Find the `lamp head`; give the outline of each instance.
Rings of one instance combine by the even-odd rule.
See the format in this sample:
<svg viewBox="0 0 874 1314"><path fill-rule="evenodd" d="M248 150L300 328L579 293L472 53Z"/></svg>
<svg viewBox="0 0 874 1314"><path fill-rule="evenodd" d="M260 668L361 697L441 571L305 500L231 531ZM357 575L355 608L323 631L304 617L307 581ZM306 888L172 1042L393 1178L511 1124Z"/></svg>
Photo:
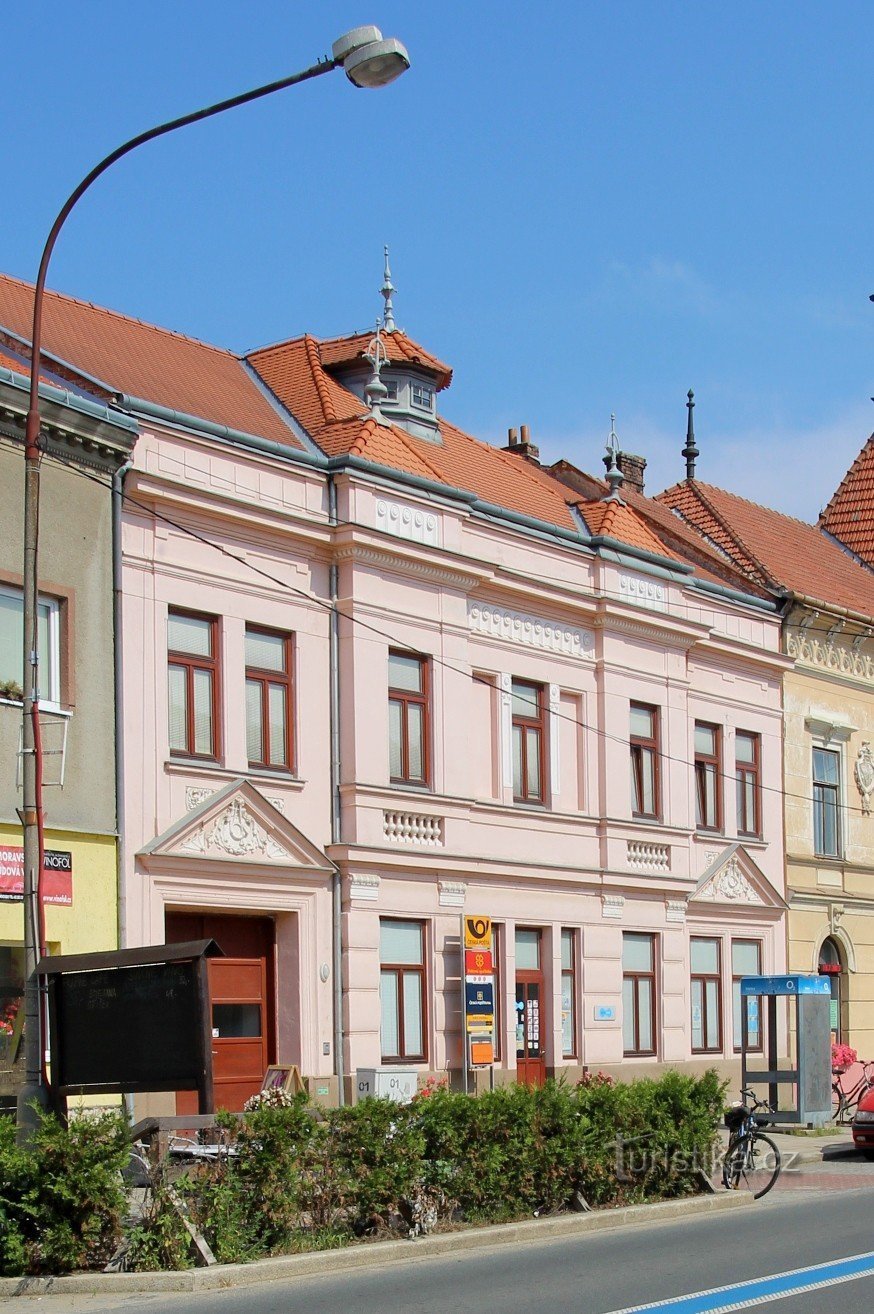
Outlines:
<svg viewBox="0 0 874 1314"><path fill-rule="evenodd" d="M332 54L335 65L341 65L352 84L362 88L373 88L386 85L398 78L411 65L406 47L395 38L384 39L380 30L374 26L364 26L352 30L333 43Z"/></svg>

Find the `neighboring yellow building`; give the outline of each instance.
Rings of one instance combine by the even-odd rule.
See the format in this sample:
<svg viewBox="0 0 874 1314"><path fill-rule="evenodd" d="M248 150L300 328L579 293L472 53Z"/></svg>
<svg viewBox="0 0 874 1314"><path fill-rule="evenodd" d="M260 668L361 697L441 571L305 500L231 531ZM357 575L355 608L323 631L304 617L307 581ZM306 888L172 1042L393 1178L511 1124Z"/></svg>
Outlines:
<svg viewBox="0 0 874 1314"><path fill-rule="evenodd" d="M864 623L850 624L844 617L841 632L829 634L829 627L841 628L842 618L828 612L795 608L786 629L787 653L796 658L796 667L784 680L784 720L787 857L787 881L790 893L789 969L798 972L828 971L832 984L832 1028L835 1038L850 1044L864 1059L874 1057L874 817L871 813L874 797L874 644Z"/></svg>
<svg viewBox="0 0 874 1314"><path fill-rule="evenodd" d="M874 573L820 529L697 481L693 475L659 497L746 573L773 590L783 603L784 650L797 664L784 677L784 788L788 917L788 971L828 974L832 988L832 1028L835 1039L850 1044L864 1060L874 1058Z"/></svg>

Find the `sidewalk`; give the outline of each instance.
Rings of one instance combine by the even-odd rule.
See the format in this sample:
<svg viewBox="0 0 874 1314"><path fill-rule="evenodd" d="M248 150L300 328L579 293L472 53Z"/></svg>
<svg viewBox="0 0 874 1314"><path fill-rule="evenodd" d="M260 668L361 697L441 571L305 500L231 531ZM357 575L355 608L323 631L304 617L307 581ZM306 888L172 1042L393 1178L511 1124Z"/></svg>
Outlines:
<svg viewBox="0 0 874 1314"><path fill-rule="evenodd" d="M833 1128L823 1135L798 1135L768 1127L763 1129L776 1144L785 1163L791 1155L795 1157L790 1160L793 1167L808 1164L850 1157L862 1159L854 1148L850 1126ZM723 1127L721 1134L723 1145L727 1144L728 1132Z"/></svg>

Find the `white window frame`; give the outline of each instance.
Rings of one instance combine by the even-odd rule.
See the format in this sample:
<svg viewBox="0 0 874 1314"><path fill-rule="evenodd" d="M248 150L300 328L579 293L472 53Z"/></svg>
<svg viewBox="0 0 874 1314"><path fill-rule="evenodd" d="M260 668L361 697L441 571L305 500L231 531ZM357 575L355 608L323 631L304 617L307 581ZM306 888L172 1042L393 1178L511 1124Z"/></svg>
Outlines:
<svg viewBox="0 0 874 1314"><path fill-rule="evenodd" d="M811 736L808 763L808 783L810 803L810 836L811 854L827 862L846 862L849 838L848 829L848 811L847 744L858 728L843 720L829 718L827 714L813 713L804 718L806 727ZM837 855L822 855L817 853L815 839L813 750L819 748L838 754L838 805L837 830L839 851Z"/></svg>
<svg viewBox="0 0 874 1314"><path fill-rule="evenodd" d="M410 404L418 409L432 413L434 409L434 402L435 390L431 385L412 379L410 383ZM428 394L428 401L420 401L416 399L416 391Z"/></svg>
<svg viewBox="0 0 874 1314"><path fill-rule="evenodd" d="M48 710L61 711L60 630L60 599L48 595L38 594L38 602L48 608L49 662L41 660L39 668L40 684L40 706ZM23 609L23 587L0 584L0 595L20 601ZM26 687L27 672L22 672L22 688ZM48 679L46 679L46 668L48 668Z"/></svg>

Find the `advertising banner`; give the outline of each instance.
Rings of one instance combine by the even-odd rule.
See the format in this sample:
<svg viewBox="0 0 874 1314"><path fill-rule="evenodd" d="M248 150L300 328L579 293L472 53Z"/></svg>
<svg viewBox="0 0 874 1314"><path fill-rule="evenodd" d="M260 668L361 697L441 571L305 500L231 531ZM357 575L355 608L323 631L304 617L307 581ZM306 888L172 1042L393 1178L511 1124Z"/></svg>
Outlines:
<svg viewBox="0 0 874 1314"><path fill-rule="evenodd" d="M43 902L47 904L72 905L72 854L68 851L45 850L44 863L40 889ZM24 890L24 851L22 847L2 844L0 848L0 902L23 902Z"/></svg>

